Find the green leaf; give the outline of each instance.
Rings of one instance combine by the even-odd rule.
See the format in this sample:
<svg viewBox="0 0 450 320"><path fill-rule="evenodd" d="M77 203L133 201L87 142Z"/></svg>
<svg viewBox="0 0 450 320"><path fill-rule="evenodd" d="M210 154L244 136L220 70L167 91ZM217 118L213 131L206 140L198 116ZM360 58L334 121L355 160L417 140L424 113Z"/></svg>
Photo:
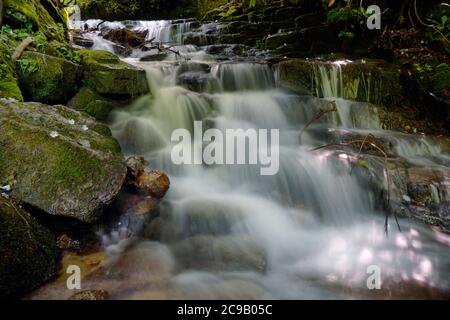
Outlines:
<svg viewBox="0 0 450 320"><path fill-rule="evenodd" d="M367 162L363 160L359 161L358 164L359 166L364 168L369 169L369 165L368 162Z"/></svg>

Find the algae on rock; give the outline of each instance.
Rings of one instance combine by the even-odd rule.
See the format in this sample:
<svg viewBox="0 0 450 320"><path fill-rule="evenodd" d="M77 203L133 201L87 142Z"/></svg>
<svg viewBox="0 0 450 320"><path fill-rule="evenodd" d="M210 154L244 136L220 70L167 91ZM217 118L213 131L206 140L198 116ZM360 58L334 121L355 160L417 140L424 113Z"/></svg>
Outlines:
<svg viewBox="0 0 450 320"><path fill-rule="evenodd" d="M121 189L126 173L126 169L118 143L111 135L107 127L98 123L92 118L64 106L50 106L38 103L22 103L10 100L0 99L0 129L2 133L0 137L0 181L11 180L12 196L50 214L69 217L88 222L94 222L99 218L105 205L109 204Z"/></svg>

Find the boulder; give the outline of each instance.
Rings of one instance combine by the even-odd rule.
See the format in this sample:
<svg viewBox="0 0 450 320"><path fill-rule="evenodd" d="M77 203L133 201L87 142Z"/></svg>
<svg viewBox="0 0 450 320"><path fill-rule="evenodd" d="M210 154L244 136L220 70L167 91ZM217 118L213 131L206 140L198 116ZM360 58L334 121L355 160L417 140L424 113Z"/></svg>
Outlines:
<svg viewBox="0 0 450 320"><path fill-rule="evenodd" d="M167 175L163 172L159 170L149 170L147 169L143 171L140 171L135 178L126 182L140 194L144 196L149 196L154 198L159 199L163 198L165 194L168 190L170 185L170 181Z"/></svg>
<svg viewBox="0 0 450 320"><path fill-rule="evenodd" d="M130 99L121 100L108 98L99 94L90 88L86 87L82 87L78 93L68 102L67 106L74 109L85 112L90 115L94 117L98 120L102 121L107 119L109 114L113 109L125 106L130 103Z"/></svg>
<svg viewBox="0 0 450 320"><path fill-rule="evenodd" d="M38 103L22 103L1 98L0 103L0 167L0 181L11 186L11 195L16 198L52 215L70 217L86 222L95 222L100 216L103 208L112 201L121 188L126 176L126 168L117 141L112 138L109 128L94 121L94 119L64 106L50 106Z"/></svg>
<svg viewBox="0 0 450 320"><path fill-rule="evenodd" d="M0 299L17 299L21 297L46 281L55 274L56 266L56 256L57 250L55 238L51 231L17 204L7 199L0 195Z"/></svg>
<svg viewBox="0 0 450 320"><path fill-rule="evenodd" d="M22 54L21 59L16 62L16 68L20 87L24 96L25 100L51 104L66 103L76 92L81 73L79 66L65 59L35 52L26 52Z"/></svg>
<svg viewBox="0 0 450 320"><path fill-rule="evenodd" d="M124 98L133 98L148 93L149 91L146 75L145 71L123 62L115 55L106 51L86 50L80 50L79 53L82 58L82 64L84 72L84 79L85 85L100 94Z"/></svg>

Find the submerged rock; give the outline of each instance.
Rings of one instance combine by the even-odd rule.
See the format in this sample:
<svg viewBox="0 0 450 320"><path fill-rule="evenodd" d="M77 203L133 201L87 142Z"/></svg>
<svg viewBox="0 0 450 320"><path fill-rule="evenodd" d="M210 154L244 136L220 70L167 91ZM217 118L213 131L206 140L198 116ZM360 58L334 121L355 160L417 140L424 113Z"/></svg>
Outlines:
<svg viewBox="0 0 450 320"><path fill-rule="evenodd" d="M53 234L35 218L16 204L0 196L0 299L15 299L20 298L25 294L42 284L55 274L56 267L56 242Z"/></svg>
<svg viewBox="0 0 450 320"><path fill-rule="evenodd" d="M52 106L36 103L23 103L2 99L0 103L0 165L0 181L10 183L12 196L50 214L69 217L91 223L98 219L104 206L112 201L121 188L126 175L126 168L117 141L111 137L109 128L78 112L63 106Z"/></svg>
<svg viewBox="0 0 450 320"><path fill-rule="evenodd" d="M19 78L19 85L22 90L25 100L45 103L50 104L64 103L70 99L76 92L81 73L80 66L64 59L35 52L25 52L16 64L16 67Z"/></svg>

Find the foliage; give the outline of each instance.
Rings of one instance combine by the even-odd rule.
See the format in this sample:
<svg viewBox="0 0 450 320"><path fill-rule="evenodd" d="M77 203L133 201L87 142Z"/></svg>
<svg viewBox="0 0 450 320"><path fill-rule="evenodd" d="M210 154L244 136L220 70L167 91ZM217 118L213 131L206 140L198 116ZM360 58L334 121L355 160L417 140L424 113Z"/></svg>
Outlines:
<svg viewBox="0 0 450 320"><path fill-rule="evenodd" d="M69 47L59 44L55 46L55 48L59 53L63 55L65 59L76 63L80 63L81 62L81 58L77 51L76 51Z"/></svg>
<svg viewBox="0 0 450 320"><path fill-rule="evenodd" d="M39 67L36 61L28 59L21 59L16 62L22 73L22 74L27 75L29 75L39 70Z"/></svg>

